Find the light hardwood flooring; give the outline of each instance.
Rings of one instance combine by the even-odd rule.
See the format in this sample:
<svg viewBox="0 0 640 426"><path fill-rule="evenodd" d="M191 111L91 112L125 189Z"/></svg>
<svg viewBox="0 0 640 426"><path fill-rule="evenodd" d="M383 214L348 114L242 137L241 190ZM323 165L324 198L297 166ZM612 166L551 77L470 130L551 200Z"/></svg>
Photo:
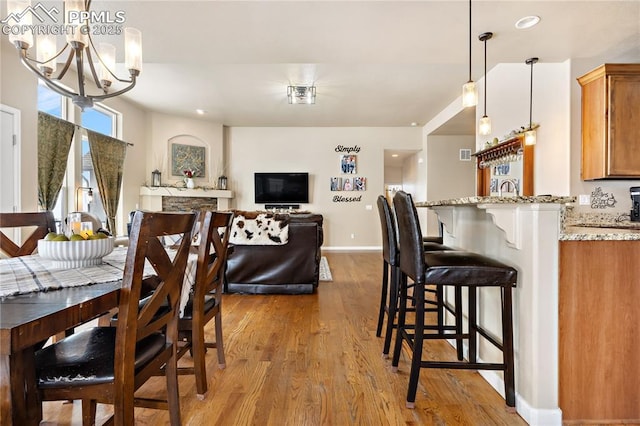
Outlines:
<svg viewBox="0 0 640 426"><path fill-rule="evenodd" d="M403 351L398 373L391 372L390 361L381 357L383 339L375 336L381 284L381 253L326 253L333 277L333 282L321 282L316 295L225 295L223 302L223 326L227 368L218 370L215 349L208 352L209 391L204 401L196 400L194 379L188 375L179 377L182 421L184 425L504 425L526 425L518 415L507 411L503 398L474 371L422 369L415 410L405 408L409 363L408 351ZM45 402L44 413L45 424L80 424L80 403ZM136 408L136 425L153 425L168 424L167 412ZM455 351L447 343L428 341L425 350L437 357L455 358ZM162 396L163 378L155 378L140 390L139 394ZM108 406L98 406L98 425L110 411ZM180 363L189 364L188 354Z"/></svg>

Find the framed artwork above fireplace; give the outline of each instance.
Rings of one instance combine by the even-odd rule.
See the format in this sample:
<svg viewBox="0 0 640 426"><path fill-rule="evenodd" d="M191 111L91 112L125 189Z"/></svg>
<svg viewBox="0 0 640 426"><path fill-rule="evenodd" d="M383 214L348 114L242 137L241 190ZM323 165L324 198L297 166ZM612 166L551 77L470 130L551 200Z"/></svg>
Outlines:
<svg viewBox="0 0 640 426"><path fill-rule="evenodd" d="M204 178L207 176L206 171L206 146L201 146L191 145L174 142L170 144L171 160L171 176L184 176L184 170L191 170L193 173L193 177L200 178Z"/></svg>

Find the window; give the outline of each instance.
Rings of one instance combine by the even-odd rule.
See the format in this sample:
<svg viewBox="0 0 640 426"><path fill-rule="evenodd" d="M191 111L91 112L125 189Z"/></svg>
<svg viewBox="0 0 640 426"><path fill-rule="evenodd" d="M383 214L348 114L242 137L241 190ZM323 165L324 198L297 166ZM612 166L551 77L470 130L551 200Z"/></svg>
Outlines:
<svg viewBox="0 0 640 426"><path fill-rule="evenodd" d="M87 211L93 213L104 223L106 222L106 215L100 199L99 192L91 158L88 139L83 131L76 131L71 146L67 169L67 173L54 210L54 215L58 222L71 211ZM97 104L92 108L81 112L79 121L82 127L104 134L115 137L117 133L118 113L101 105ZM79 123L71 117L75 109L68 111L69 99L60 95L43 85L39 84L38 89L38 110L72 122ZM93 198L89 197L88 189L81 188L92 188Z"/></svg>

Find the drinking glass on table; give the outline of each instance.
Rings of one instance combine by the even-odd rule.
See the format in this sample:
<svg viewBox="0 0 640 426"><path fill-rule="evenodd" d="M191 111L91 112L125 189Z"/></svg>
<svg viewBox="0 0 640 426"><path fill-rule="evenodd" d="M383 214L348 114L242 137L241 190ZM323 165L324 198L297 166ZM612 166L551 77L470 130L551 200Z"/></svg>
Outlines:
<svg viewBox="0 0 640 426"><path fill-rule="evenodd" d="M93 223L91 222L81 222L80 231L80 235L84 238L86 239L92 235L93 235Z"/></svg>
<svg viewBox="0 0 640 426"><path fill-rule="evenodd" d="M69 237L74 234L80 234L81 230L81 213L70 213L67 218L67 225L65 234Z"/></svg>

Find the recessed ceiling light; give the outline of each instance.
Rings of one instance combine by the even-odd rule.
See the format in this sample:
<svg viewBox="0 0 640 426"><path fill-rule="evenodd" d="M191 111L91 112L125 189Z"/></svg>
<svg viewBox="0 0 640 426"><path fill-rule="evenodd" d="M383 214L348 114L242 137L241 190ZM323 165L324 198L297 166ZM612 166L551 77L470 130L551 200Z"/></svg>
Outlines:
<svg viewBox="0 0 640 426"><path fill-rule="evenodd" d="M409 124L413 127L415 127L419 124L416 122L412 122Z"/></svg>
<svg viewBox="0 0 640 426"><path fill-rule="evenodd" d="M515 23L515 27L518 29L527 29L532 27L536 25L540 22L540 17L535 15L529 15L531 16L527 16L520 19Z"/></svg>
<svg viewBox="0 0 640 426"><path fill-rule="evenodd" d="M394 158L396 158L400 155L396 154L393 154L391 156Z"/></svg>
<svg viewBox="0 0 640 426"><path fill-rule="evenodd" d="M203 115L207 112L205 110L201 109L196 109L197 114L202 115Z"/></svg>

